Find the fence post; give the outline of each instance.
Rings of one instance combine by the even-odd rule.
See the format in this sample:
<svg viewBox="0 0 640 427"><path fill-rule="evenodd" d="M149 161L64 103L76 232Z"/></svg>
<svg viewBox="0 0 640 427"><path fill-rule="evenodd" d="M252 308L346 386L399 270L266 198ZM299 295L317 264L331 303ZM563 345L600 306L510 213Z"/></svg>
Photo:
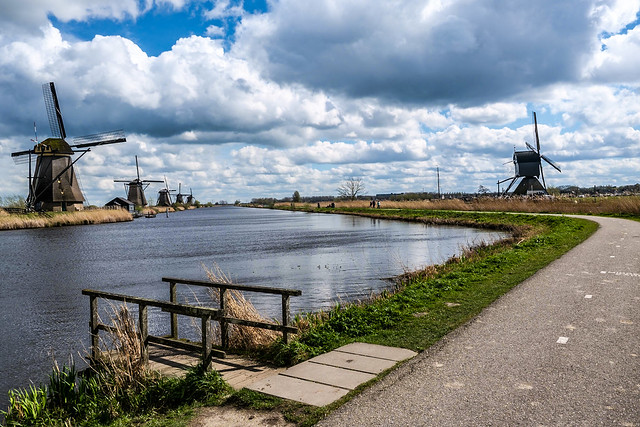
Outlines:
<svg viewBox="0 0 640 427"><path fill-rule="evenodd" d="M202 316L202 347L203 369L208 370L210 366L211 362L212 353L211 332L211 328L210 324L211 316Z"/></svg>
<svg viewBox="0 0 640 427"><path fill-rule="evenodd" d="M148 352L148 326L147 305L143 304L139 304L139 326L140 338L141 342L142 358L144 363L148 362L149 353Z"/></svg>
<svg viewBox="0 0 640 427"><path fill-rule="evenodd" d="M282 297L282 326L288 326L290 321L289 317L290 307L290 296L283 294ZM285 330L283 330L283 341L286 345L288 343L289 333Z"/></svg>
<svg viewBox="0 0 640 427"><path fill-rule="evenodd" d="M177 313L171 313L171 337L178 340L178 326ZM174 282L170 282L170 301L173 303L177 303L176 286L177 284Z"/></svg>
<svg viewBox="0 0 640 427"><path fill-rule="evenodd" d="M90 295L90 323L91 345L91 355L92 361L96 361L99 354L99 343L98 314L97 297L93 295Z"/></svg>
<svg viewBox="0 0 640 427"><path fill-rule="evenodd" d="M229 341L228 330L228 325L224 318L226 315L226 306L225 302L226 294L226 288L219 288L220 302L220 311L222 317L219 322L220 323L221 339L221 347L227 350Z"/></svg>

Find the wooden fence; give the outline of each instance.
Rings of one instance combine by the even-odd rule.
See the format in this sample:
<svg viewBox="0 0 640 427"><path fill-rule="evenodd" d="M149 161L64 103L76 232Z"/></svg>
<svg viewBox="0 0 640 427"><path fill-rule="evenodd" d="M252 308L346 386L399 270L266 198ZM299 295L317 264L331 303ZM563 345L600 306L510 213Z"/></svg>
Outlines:
<svg viewBox="0 0 640 427"><path fill-rule="evenodd" d="M83 289L82 294L90 297L90 317L91 355L92 359L97 359L100 353L99 342L99 331L114 331L114 327L100 322L98 311L98 302L99 298L138 305L138 327L143 350L144 361L148 360L148 343L155 343L188 350L200 353L204 364L208 367L213 356L223 358L225 357L229 341L229 324L235 324L279 331L283 333L283 340L288 343L289 333L297 333L297 328L289 326L290 318L289 300L291 296L301 296L301 290L285 289L182 279L164 277L161 281L170 283L170 302L111 293L88 289ZM233 289L246 292L277 294L282 295L282 324L252 321L228 316L225 310L226 290ZM215 288L219 291L220 308L209 308L178 303L176 289L177 284ZM148 333L148 307L158 307L164 312L170 313L171 333L170 337L153 336ZM201 342L197 343L179 339L177 315L182 315L201 319ZM220 325L222 351L212 348L211 335L211 320L218 321Z"/></svg>

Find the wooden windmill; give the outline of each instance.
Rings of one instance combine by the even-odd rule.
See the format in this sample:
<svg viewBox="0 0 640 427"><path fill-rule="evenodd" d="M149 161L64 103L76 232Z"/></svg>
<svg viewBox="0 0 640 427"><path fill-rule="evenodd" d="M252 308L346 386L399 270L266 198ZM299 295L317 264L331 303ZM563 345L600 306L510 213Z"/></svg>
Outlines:
<svg viewBox="0 0 640 427"><path fill-rule="evenodd" d="M147 201L145 196L144 191L151 183L161 183L165 181L159 180L140 180L140 174L137 154L135 157L136 166L137 178L132 180L122 179L117 179L113 182L123 182L127 191L127 199L131 202L136 206L141 206L143 207L147 205Z"/></svg>
<svg viewBox="0 0 640 427"><path fill-rule="evenodd" d="M536 112L533 113L536 144L536 148L527 142L524 142L529 150L518 151L514 150L513 161L515 168L515 176L499 181L498 185L507 181L511 181L507 187L503 194L507 193L519 178L523 178L511 194L516 195L524 195L547 194L546 184L542 167L542 159L559 172L562 170L550 159L546 156L540 153L540 143L538 131ZM542 182L538 179L541 178Z"/></svg>
<svg viewBox="0 0 640 427"><path fill-rule="evenodd" d="M175 192L177 190L170 190L165 176L164 182L166 187L160 190L159 189L157 206L160 206L169 207L172 205L171 196L171 192Z"/></svg>
<svg viewBox="0 0 640 427"><path fill-rule="evenodd" d="M185 202L185 197L189 198L187 197L190 195L181 193L181 183L179 183L179 187L178 192L175 196L176 196L176 203L184 204Z"/></svg>
<svg viewBox="0 0 640 427"><path fill-rule="evenodd" d="M29 192L26 203L27 210L57 211L76 210L81 210L85 199L79 186L77 176L73 168L74 164L95 146L124 142L126 141L124 131L118 130L72 138L70 145L66 140L67 137L57 96L54 83L50 82L42 85L45 105L51 130L52 137L38 143L30 150L15 152L10 155L15 159L28 157L29 169ZM36 156L35 169L32 176L31 164L32 156ZM72 155L82 153L73 160Z"/></svg>

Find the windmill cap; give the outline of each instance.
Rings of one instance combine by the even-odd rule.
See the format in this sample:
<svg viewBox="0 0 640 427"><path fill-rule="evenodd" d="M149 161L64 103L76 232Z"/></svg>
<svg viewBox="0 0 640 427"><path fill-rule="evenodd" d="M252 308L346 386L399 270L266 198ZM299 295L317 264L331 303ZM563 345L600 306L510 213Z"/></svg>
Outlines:
<svg viewBox="0 0 640 427"><path fill-rule="evenodd" d="M74 152L69 145L64 139L60 138L49 138L36 145L34 151L37 153L47 152L51 151L51 153L56 154L74 154Z"/></svg>

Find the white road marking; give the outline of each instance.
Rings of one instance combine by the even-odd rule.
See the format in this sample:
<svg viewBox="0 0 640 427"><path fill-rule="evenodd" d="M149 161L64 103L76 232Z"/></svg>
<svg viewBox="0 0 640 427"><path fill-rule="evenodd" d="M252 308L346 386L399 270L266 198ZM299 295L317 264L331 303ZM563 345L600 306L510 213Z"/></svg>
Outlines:
<svg viewBox="0 0 640 427"><path fill-rule="evenodd" d="M622 272L616 271L618 272L610 271L601 271L601 274L609 274L617 276L636 277L640 277L640 273L630 272Z"/></svg>
<svg viewBox="0 0 640 427"><path fill-rule="evenodd" d="M567 343L569 338L567 337L559 337L557 341L557 343L561 344L565 344Z"/></svg>
<svg viewBox="0 0 640 427"><path fill-rule="evenodd" d="M585 297L583 298L587 299L591 299L592 297L592 295L585 295Z"/></svg>

